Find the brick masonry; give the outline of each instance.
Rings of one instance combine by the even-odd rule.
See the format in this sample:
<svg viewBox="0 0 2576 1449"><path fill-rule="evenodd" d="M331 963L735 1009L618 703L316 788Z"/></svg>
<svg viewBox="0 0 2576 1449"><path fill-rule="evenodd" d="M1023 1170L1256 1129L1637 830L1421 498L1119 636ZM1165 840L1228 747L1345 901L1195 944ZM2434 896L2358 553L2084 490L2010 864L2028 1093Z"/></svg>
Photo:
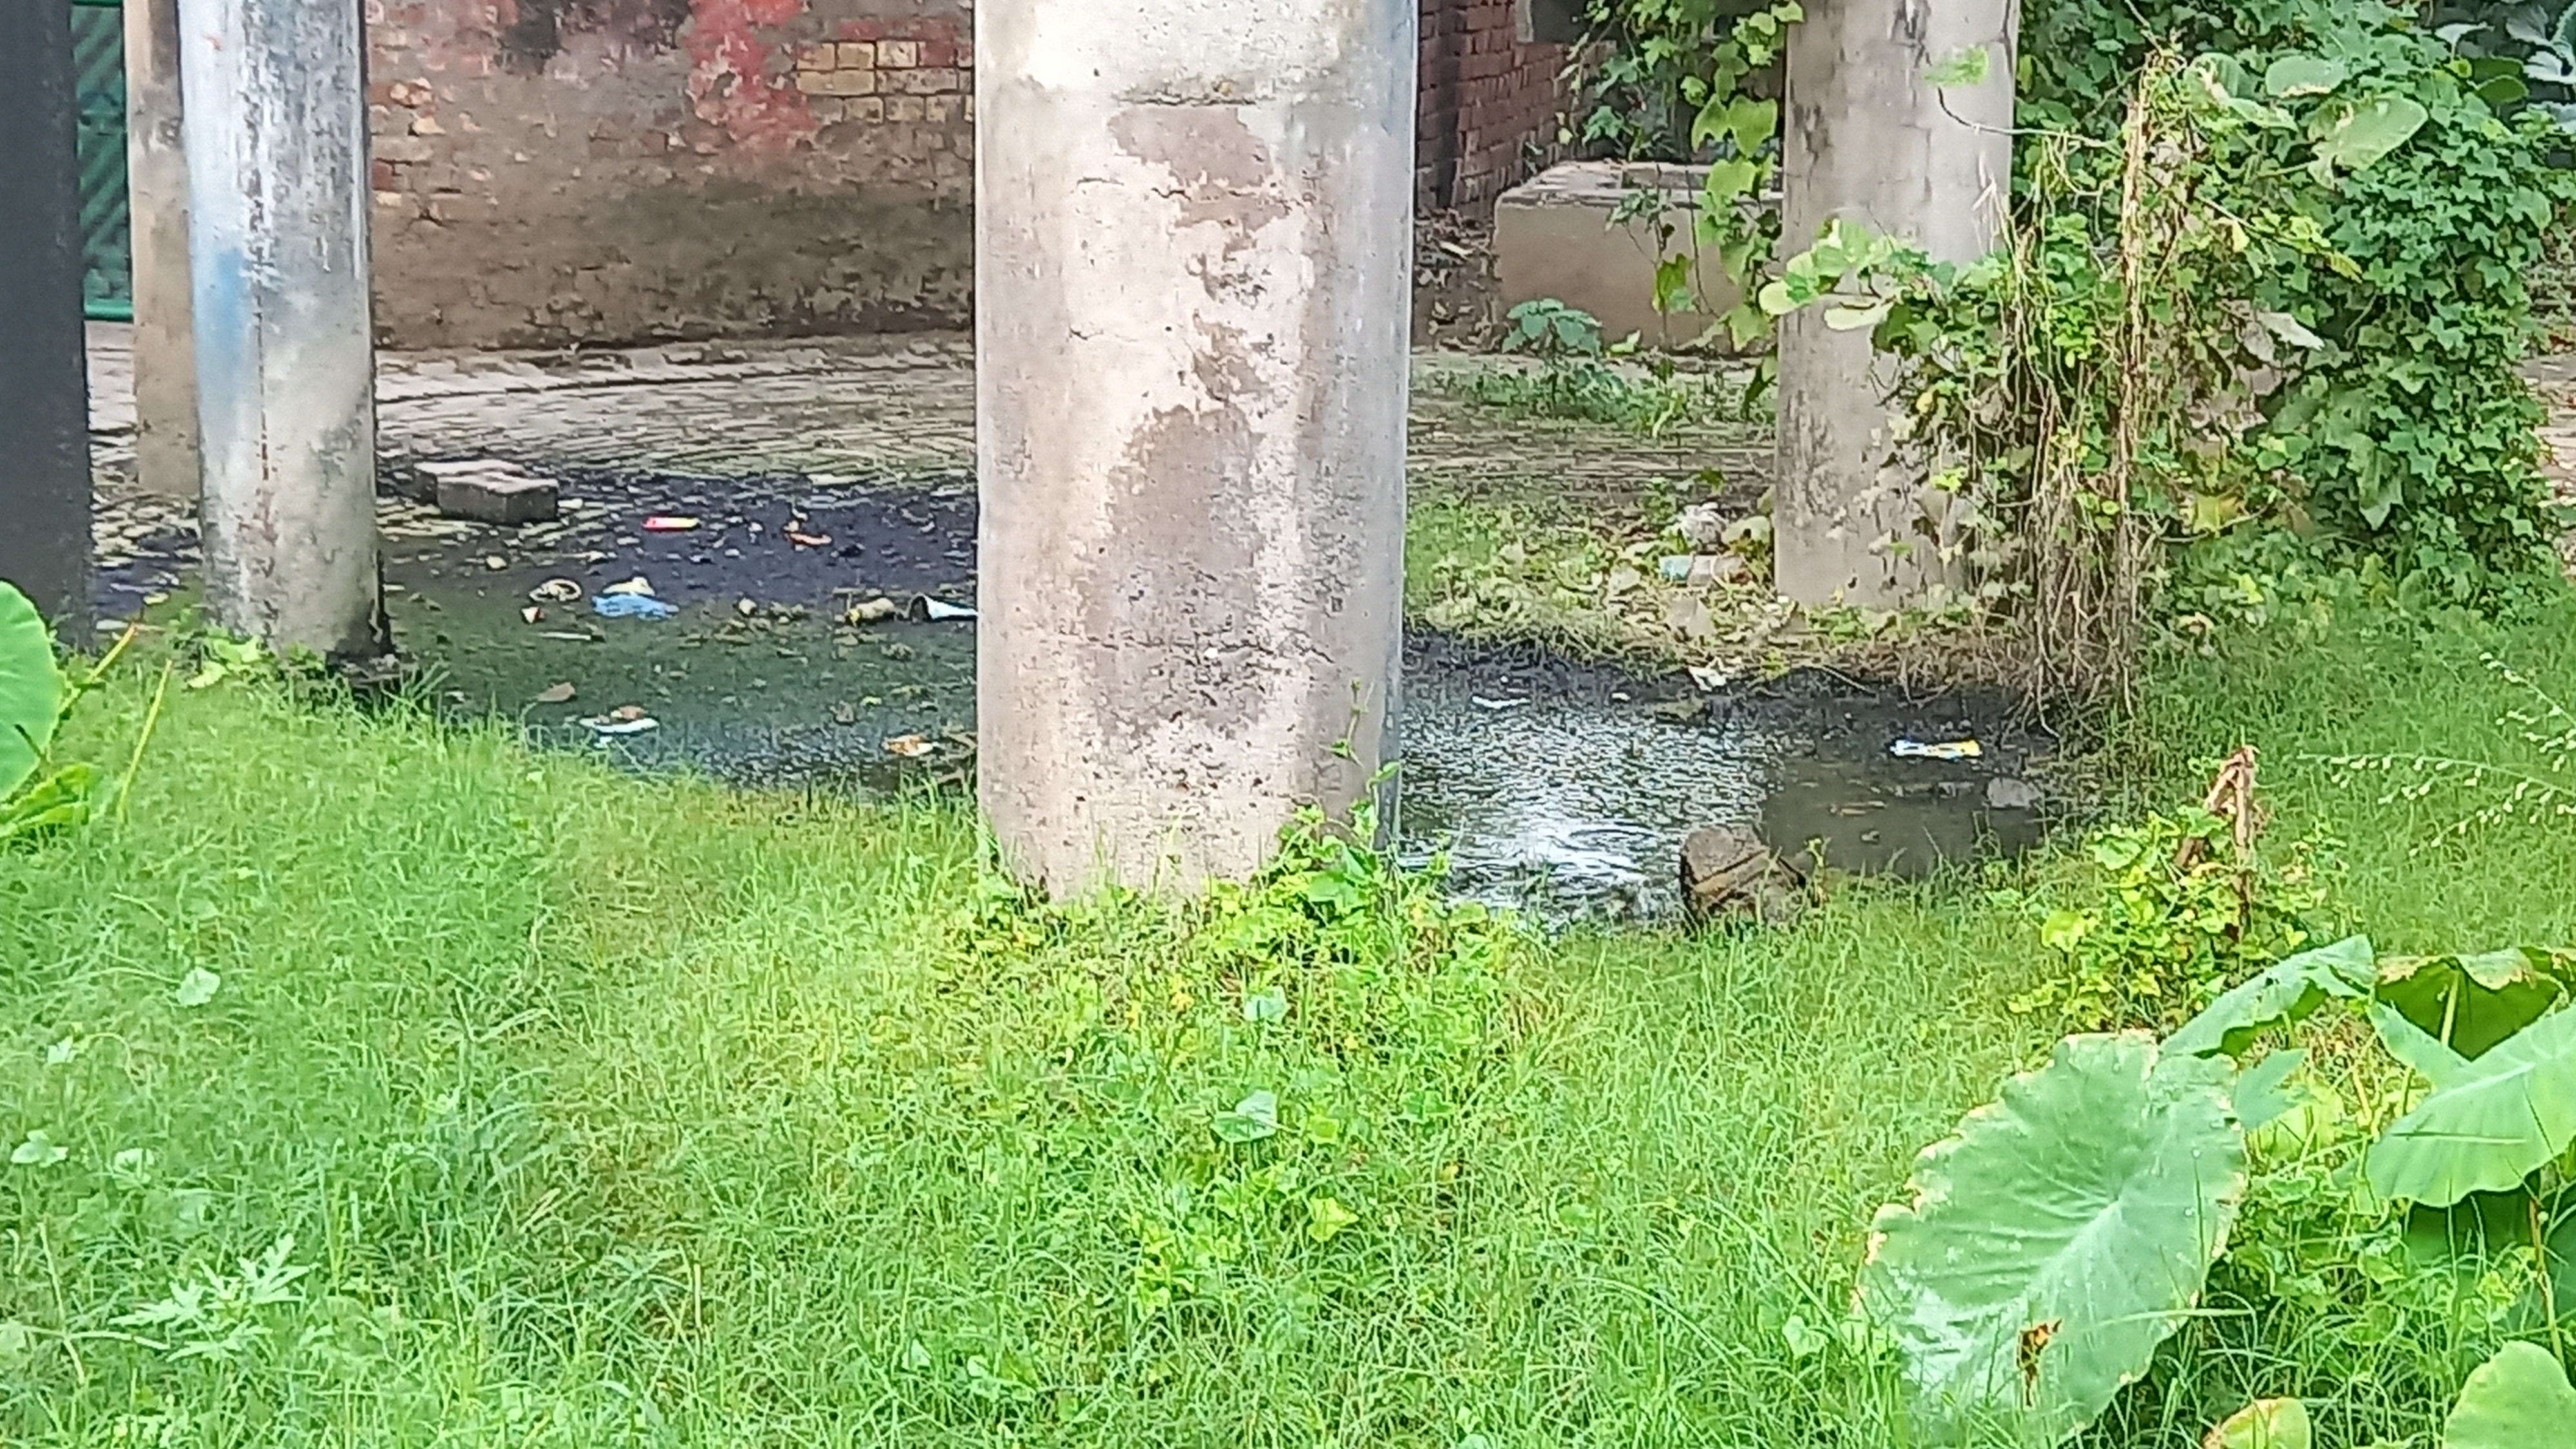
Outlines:
<svg viewBox="0 0 2576 1449"><path fill-rule="evenodd" d="M1561 78L1569 56L1563 45L1527 43L1523 37L1546 28L1532 12L1548 0L1420 0L1420 101L1417 114L1416 203L1426 209L1488 213L1497 195L1530 175L1532 163L1554 157L1565 93Z"/></svg>
<svg viewBox="0 0 2576 1449"><path fill-rule="evenodd" d="M972 0L368 0L378 331L386 344L404 347L557 346L754 335L800 335L963 327L972 313ZM1424 206L1482 210L1523 172L1524 141L1553 142L1563 48L1519 43L1525 0L1424 0L1419 198Z"/></svg>

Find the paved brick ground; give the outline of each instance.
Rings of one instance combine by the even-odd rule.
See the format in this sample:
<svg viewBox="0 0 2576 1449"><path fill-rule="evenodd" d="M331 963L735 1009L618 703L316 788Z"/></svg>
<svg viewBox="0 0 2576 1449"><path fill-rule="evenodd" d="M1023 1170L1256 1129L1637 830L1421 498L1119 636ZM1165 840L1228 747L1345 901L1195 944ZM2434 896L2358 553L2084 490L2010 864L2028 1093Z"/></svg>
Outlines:
<svg viewBox="0 0 2576 1449"><path fill-rule="evenodd" d="M771 484L897 482L970 487L974 453L972 356L965 338L944 335L763 344L695 344L597 353L397 353L380 361L379 443L388 462L489 454L536 465L581 466L732 480L752 494ZM1713 468L1729 496L1747 504L1769 480L1768 431L1743 424L1698 427L1658 440L1603 426L1509 419L1441 388L1441 374L1492 363L1467 353L1425 352L1417 357L1410 471L1416 483L1468 494L1539 499L1623 511L1658 477L1694 489ZM133 422L128 328L92 327L93 419L101 494L99 563L111 567L141 552L185 552L194 524L185 504L141 494L131 483ZM2550 475L2565 501L2576 506L2576 356L2537 361L2531 373L2553 411L2542 435L2551 448ZM385 524L396 537L438 532L443 525L424 510L387 499ZM2566 546L2576 570L2576 536Z"/></svg>
<svg viewBox="0 0 2576 1449"><path fill-rule="evenodd" d="M744 481L899 482L969 487L974 453L972 352L962 337L930 336L751 345L699 344L610 352L397 354L380 360L379 447L391 468L421 459L490 454L537 466L582 466ZM1424 353L1418 361L1412 468L1415 479L1464 491L1538 496L1612 506L1635 499L1655 477L1684 481L1713 466L1749 498L1767 472L1767 436L1751 426L1696 428L1660 440L1593 425L1517 421L1464 401L1438 386L1441 373L1488 364L1468 354ZM108 566L193 528L186 506L140 493L133 483L130 343L121 327L93 330L94 426L101 487L100 562ZM386 525L399 534L433 527L418 510L387 500Z"/></svg>

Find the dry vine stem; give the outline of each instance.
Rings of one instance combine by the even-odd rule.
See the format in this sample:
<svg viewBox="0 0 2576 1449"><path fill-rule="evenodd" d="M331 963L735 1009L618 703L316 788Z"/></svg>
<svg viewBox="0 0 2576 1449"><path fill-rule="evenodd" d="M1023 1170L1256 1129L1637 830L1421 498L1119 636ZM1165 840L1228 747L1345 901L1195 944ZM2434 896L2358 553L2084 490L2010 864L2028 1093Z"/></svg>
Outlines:
<svg viewBox="0 0 2576 1449"><path fill-rule="evenodd" d="M2113 694L2132 704L2149 538L2135 495L2149 413L2174 405L2173 383L2192 374L2148 315L2147 301L2180 240L2180 212L2190 201L2187 164L2199 143L2189 124L2167 126L2151 99L2177 72L2172 55L2153 57L2133 94L2123 126L2117 245L2122 314L2095 375L2077 374L2073 397L2046 397L2033 488L2034 595L2031 625L2033 679L2070 682L2081 692ZM2097 468L2088 466L2092 427L2105 421L2105 455ZM2025 266L2035 263L2027 239L2016 250ZM2050 338L2023 336L2019 345L2047 347ZM2098 415L2107 392L2110 417Z"/></svg>
<svg viewBox="0 0 2576 1449"><path fill-rule="evenodd" d="M2211 815L2230 822L2240 905L2238 930L2250 926L2254 889L2254 847L2261 824L2255 799L2258 758L2256 749L2249 744L2242 746L2222 763L2203 807ZM2176 868L2188 873L2205 855L2206 841L2197 835L2184 838L2177 852Z"/></svg>

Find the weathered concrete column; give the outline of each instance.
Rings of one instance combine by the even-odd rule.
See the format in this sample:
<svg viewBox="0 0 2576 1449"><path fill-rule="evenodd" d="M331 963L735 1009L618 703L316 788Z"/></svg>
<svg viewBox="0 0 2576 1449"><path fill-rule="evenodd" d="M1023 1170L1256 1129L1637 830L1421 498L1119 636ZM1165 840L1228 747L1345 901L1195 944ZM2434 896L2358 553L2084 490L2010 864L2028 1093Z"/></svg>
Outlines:
<svg viewBox="0 0 2576 1449"><path fill-rule="evenodd" d="M297 645L338 656L377 654L384 648L374 502L373 364L367 242L368 158L360 12L357 0L179 0L203 473L202 515L209 610L218 622L281 647Z"/></svg>
<svg viewBox="0 0 2576 1449"><path fill-rule="evenodd" d="M0 473L0 577L18 586L55 622L65 639L86 646L90 615L91 501L81 250L76 193L75 86L67 4L24 0L0 8L0 156L0 436L8 452Z"/></svg>
<svg viewBox="0 0 2576 1449"><path fill-rule="evenodd" d="M143 489L170 496L195 496L201 487L192 299L188 253L188 181L183 143L177 0L127 0L123 6L128 107L128 189L130 198L137 476Z"/></svg>
<svg viewBox="0 0 2576 1449"><path fill-rule="evenodd" d="M1390 752L1400 651L1416 0L985 0L977 6L980 560L979 763L982 799L1012 866L1060 895L1108 880L1173 889L1256 870L1299 804L1349 807Z"/></svg>
<svg viewBox="0 0 2576 1449"><path fill-rule="evenodd" d="M1791 27L1783 115L1783 255L1805 249L1828 219L1841 217L1922 243L1936 259L1966 263L1995 246L2009 195L2016 6L2008 0L1809 0L1804 21ZM1876 369L1867 331L1832 332L1817 308L1807 308L1781 320L1775 554L1780 592L1802 602L1887 607L1913 602L1953 572L1939 558L1941 499L1927 496L1925 477L1891 457L1885 375ZM1935 88L1925 74L1972 46L1989 50L1988 76L1978 85Z"/></svg>

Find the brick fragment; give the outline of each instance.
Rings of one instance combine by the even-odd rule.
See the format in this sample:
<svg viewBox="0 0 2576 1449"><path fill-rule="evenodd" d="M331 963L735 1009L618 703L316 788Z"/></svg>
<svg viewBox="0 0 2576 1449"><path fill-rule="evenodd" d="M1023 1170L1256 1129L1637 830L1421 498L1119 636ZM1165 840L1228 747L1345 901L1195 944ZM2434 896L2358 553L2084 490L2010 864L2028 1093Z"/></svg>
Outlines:
<svg viewBox="0 0 2576 1449"><path fill-rule="evenodd" d="M555 480L512 473L488 471L454 474L437 480L436 505L442 515L496 524L513 525L556 520L560 512L560 486Z"/></svg>

